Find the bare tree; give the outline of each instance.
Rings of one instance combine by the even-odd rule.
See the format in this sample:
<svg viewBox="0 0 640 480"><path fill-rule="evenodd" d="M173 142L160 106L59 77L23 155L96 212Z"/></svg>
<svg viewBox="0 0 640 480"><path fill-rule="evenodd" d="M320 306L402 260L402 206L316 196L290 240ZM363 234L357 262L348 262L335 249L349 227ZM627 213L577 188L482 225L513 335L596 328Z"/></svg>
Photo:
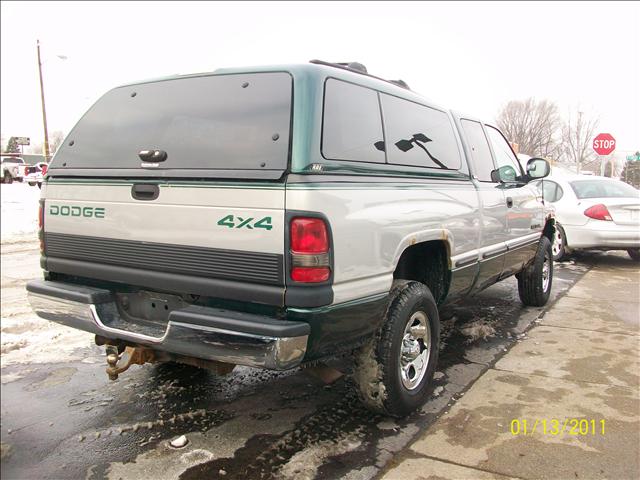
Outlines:
<svg viewBox="0 0 640 480"><path fill-rule="evenodd" d="M30 152L31 154L35 154L42 155L43 153L43 143L41 142L37 142L39 143L33 143L31 146Z"/></svg>
<svg viewBox="0 0 640 480"><path fill-rule="evenodd" d="M566 160L576 164L577 172L579 173L583 164L594 159L596 155L592 148L592 141L600 120L596 117L585 116L583 111L577 111L569 114L567 121L563 127L562 132L563 153Z"/></svg>
<svg viewBox="0 0 640 480"><path fill-rule="evenodd" d="M57 150L62 143L65 137L65 134L61 131L54 131L49 137L49 142L50 152L52 156Z"/></svg>
<svg viewBox="0 0 640 480"><path fill-rule="evenodd" d="M508 102L500 112L497 118L497 124L510 142L518 144L520 152L535 156L547 158L558 158L561 153L561 122L556 104L548 100L536 101L533 97L525 100L515 100Z"/></svg>

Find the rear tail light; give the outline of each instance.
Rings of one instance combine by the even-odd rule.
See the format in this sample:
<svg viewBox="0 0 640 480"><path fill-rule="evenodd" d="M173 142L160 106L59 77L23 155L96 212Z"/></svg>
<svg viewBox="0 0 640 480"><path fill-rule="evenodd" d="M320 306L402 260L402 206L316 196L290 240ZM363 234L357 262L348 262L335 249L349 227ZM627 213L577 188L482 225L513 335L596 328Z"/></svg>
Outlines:
<svg viewBox="0 0 640 480"><path fill-rule="evenodd" d="M584 213L587 217L599 220L612 221L612 218L607 208L604 204L597 204L585 210Z"/></svg>
<svg viewBox="0 0 640 480"><path fill-rule="evenodd" d="M328 236L326 225L322 219L316 218L296 217L291 222L291 250L296 253L327 253L329 249Z"/></svg>
<svg viewBox="0 0 640 480"><path fill-rule="evenodd" d="M290 251L292 268L290 274L292 280L303 283L318 283L327 281L330 277L331 270L329 260L329 254L330 246L328 229L324 219L312 217L296 217L291 220L290 227Z"/></svg>

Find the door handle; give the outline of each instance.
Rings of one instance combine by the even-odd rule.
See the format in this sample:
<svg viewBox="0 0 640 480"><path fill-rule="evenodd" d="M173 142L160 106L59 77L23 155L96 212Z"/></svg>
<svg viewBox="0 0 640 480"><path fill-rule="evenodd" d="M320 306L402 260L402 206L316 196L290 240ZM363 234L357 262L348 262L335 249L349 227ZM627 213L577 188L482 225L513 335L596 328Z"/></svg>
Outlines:
<svg viewBox="0 0 640 480"><path fill-rule="evenodd" d="M141 200L154 200L158 198L159 194L159 189L158 185L154 184L134 184L131 190L131 194L134 199Z"/></svg>
<svg viewBox="0 0 640 480"><path fill-rule="evenodd" d="M514 207L513 206L513 198L511 197L506 197L506 203L508 208Z"/></svg>

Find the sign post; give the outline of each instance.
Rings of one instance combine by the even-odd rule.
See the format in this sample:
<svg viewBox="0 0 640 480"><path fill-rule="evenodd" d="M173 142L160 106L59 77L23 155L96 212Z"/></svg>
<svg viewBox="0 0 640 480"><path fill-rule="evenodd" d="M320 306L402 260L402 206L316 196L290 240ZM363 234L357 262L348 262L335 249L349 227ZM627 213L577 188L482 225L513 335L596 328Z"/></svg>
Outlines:
<svg viewBox="0 0 640 480"><path fill-rule="evenodd" d="M593 149L597 155L601 156L601 175L604 175L604 157L608 156L615 150L616 142L615 138L611 134L607 133L600 133L594 138L593 143ZM614 173L613 165L611 165L611 177Z"/></svg>

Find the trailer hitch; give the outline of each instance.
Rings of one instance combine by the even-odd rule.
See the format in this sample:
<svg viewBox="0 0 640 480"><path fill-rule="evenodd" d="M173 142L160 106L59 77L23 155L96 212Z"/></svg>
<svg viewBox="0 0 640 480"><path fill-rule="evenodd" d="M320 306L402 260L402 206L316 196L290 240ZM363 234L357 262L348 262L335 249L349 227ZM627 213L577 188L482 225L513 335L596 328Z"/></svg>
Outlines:
<svg viewBox="0 0 640 480"><path fill-rule="evenodd" d="M106 370L110 380L117 380L120 373L126 371L131 365L135 364L142 365L146 363L151 363L155 361L155 357L154 352L150 349L142 347L135 347L127 346L121 354L117 345L108 344L105 346L108 366Z"/></svg>

